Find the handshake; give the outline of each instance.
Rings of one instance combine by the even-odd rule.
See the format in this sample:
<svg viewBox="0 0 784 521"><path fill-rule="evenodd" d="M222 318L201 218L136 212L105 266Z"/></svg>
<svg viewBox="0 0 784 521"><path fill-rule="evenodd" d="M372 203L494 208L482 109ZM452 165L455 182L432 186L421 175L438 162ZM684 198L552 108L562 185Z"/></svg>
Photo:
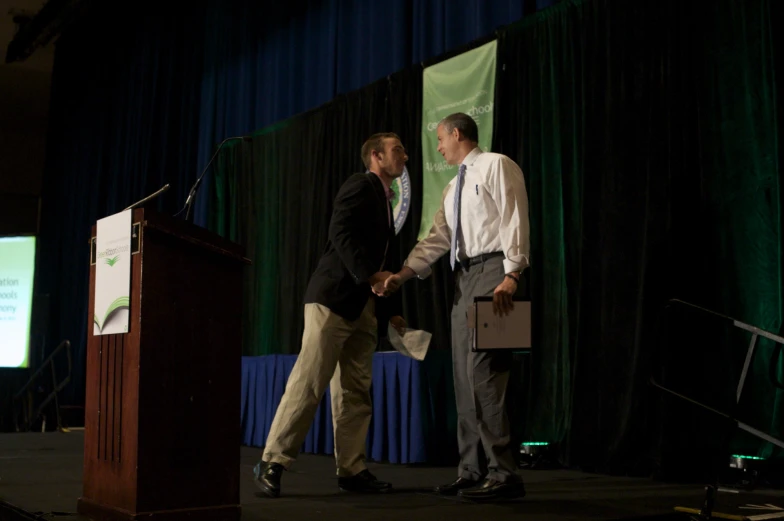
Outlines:
<svg viewBox="0 0 784 521"><path fill-rule="evenodd" d="M394 274L388 271L381 271L383 272L378 272L371 276L369 280L373 293L378 296L385 297L389 296L400 288L405 280L400 273Z"/></svg>

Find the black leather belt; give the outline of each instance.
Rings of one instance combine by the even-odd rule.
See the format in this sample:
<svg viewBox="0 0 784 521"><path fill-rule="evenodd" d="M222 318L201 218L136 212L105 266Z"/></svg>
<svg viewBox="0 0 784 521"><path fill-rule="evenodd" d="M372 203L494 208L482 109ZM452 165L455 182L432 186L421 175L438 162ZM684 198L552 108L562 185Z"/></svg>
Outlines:
<svg viewBox="0 0 784 521"><path fill-rule="evenodd" d="M498 257L502 257L505 255L501 252L494 252L490 253L484 254L464 260L460 260L456 267L467 271L469 267L485 262L493 258Z"/></svg>

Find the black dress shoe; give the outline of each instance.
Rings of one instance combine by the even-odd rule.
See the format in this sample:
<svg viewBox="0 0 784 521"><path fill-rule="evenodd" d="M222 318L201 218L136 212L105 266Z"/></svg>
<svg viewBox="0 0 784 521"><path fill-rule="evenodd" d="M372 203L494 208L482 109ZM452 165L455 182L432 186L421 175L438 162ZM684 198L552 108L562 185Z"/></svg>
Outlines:
<svg viewBox="0 0 784 521"><path fill-rule="evenodd" d="M474 480L458 477L454 482L444 485L437 486L433 489L436 494L451 496L457 495L460 490L477 486L479 482Z"/></svg>
<svg viewBox="0 0 784 521"><path fill-rule="evenodd" d="M486 479L478 486L461 490L458 495L464 499L474 501L483 501L506 500L525 497L525 489L523 481L501 482L492 479Z"/></svg>
<svg viewBox="0 0 784 521"><path fill-rule="evenodd" d="M347 477L338 477L338 485L341 490L347 492L372 493L385 492L392 488L392 484L381 481L371 474L369 470L366 469L361 472L353 476Z"/></svg>
<svg viewBox="0 0 784 521"><path fill-rule="evenodd" d="M272 498L276 498L280 496L280 482L284 467L277 463L270 463L261 461L253 468L254 476L254 482L265 496Z"/></svg>

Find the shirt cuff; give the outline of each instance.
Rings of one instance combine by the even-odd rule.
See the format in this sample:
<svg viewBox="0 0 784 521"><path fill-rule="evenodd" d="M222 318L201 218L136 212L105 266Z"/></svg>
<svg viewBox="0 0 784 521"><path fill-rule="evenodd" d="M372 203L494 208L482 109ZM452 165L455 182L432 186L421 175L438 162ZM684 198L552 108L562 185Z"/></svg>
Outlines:
<svg viewBox="0 0 784 521"><path fill-rule="evenodd" d="M413 259L408 259L404 262L404 266L408 267L414 271L419 279L422 280L426 279L430 275L432 271L429 265L425 262L420 259L412 258Z"/></svg>
<svg viewBox="0 0 784 521"><path fill-rule="evenodd" d="M528 256L522 255L520 261L515 261L507 259L504 259L503 263L505 272L503 273L520 272L524 269L529 266L529 261Z"/></svg>

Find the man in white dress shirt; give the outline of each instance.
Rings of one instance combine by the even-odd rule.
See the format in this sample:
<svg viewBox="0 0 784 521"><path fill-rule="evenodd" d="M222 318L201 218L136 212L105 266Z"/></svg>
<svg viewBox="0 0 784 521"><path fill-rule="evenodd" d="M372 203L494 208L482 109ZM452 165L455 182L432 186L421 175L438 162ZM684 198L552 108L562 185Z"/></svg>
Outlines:
<svg viewBox="0 0 784 521"><path fill-rule="evenodd" d="M505 406L505 397L511 362L511 352L472 352L467 320L467 312L476 296L492 296L495 314L506 315L513 305L512 297L522 291L521 273L529 264L529 227L527 194L523 174L518 165L507 156L483 151L478 147L478 130L475 121L467 114L457 113L444 118L437 127L438 149L449 165L460 165L458 174L443 191L442 201L428 236L418 243L408 256L401 271L386 280L387 292L394 292L407 280L415 276L423 280L430 275L430 266L443 255L449 253L456 280L455 299L451 313L452 331L453 372L458 416L458 444L460 459L457 479L450 484L436 487L435 492L445 495L455 495L472 500L516 499L525 495L524 483L518 473L510 441L510 428Z"/></svg>

